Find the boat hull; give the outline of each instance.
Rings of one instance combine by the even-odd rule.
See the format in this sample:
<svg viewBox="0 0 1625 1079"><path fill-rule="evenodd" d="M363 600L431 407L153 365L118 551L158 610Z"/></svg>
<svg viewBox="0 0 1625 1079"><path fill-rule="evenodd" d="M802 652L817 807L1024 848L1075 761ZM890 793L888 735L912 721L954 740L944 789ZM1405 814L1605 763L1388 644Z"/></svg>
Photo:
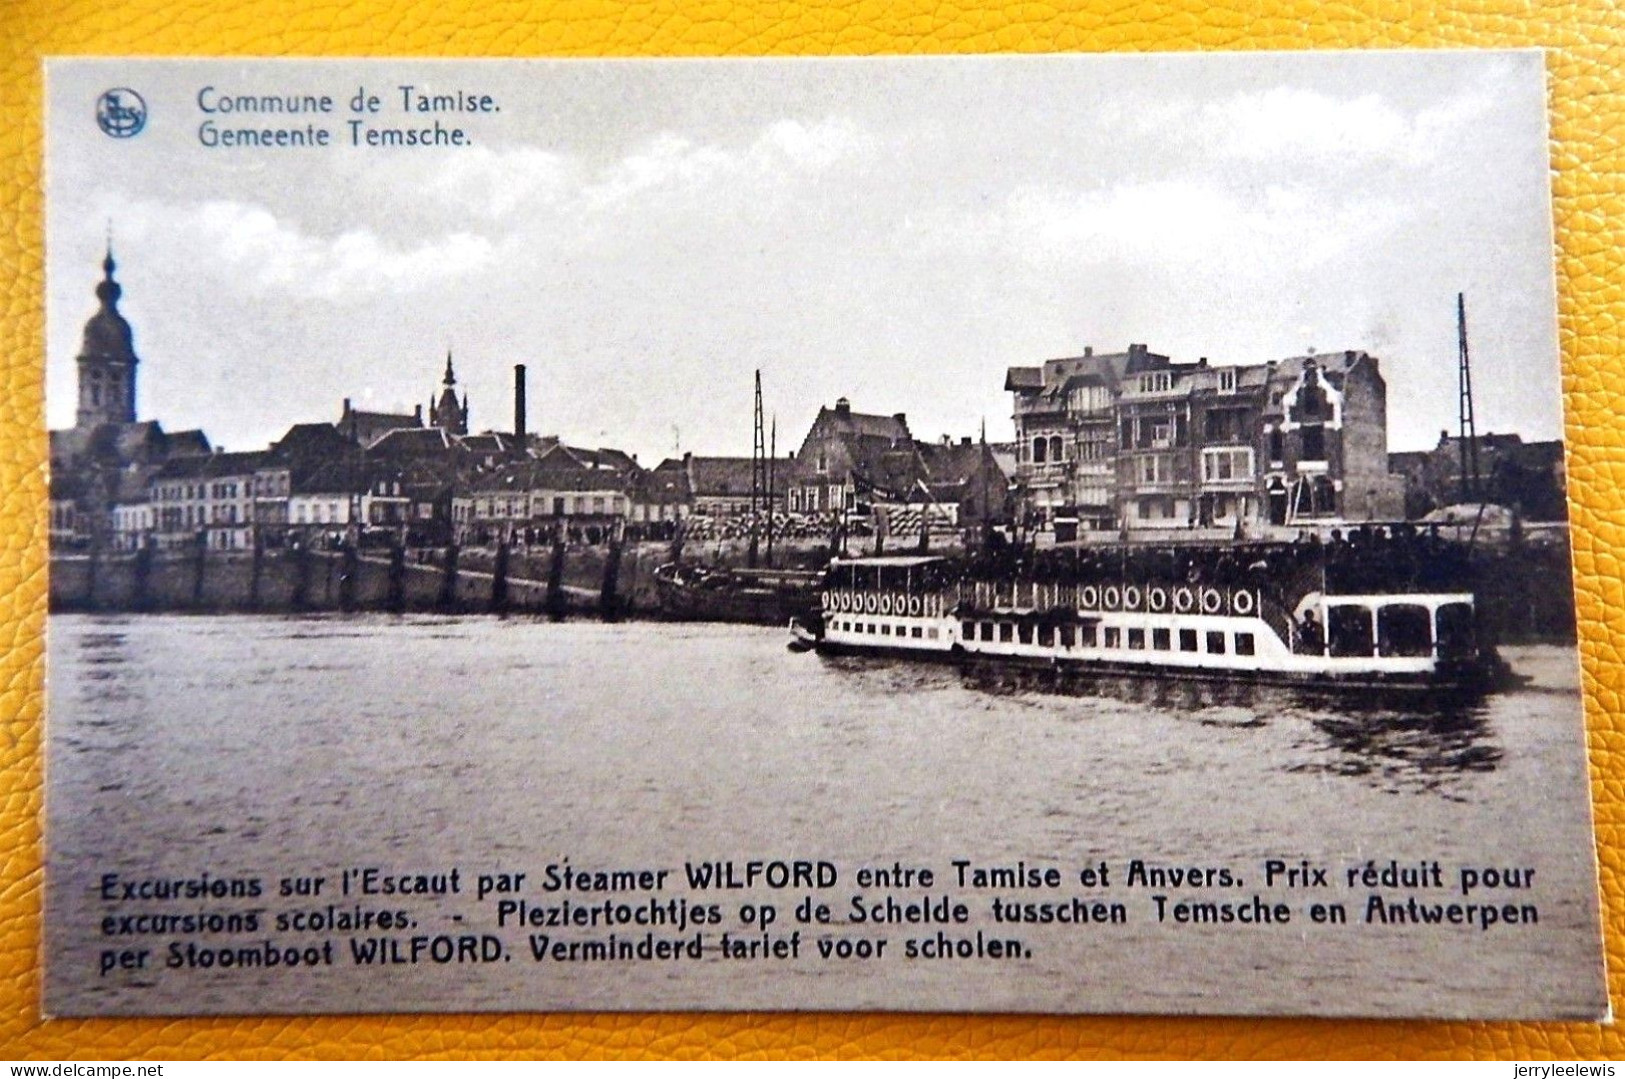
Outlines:
<svg viewBox="0 0 1625 1079"><path fill-rule="evenodd" d="M979 674L1015 673L1052 681L1114 679L1267 686L1319 692L1413 695L1476 695L1516 686L1521 681L1494 656L1425 672L1330 672L1178 667L1090 658L980 654L957 647L945 650L926 650L904 647L844 643L821 639L814 648L821 656L862 657L953 665Z"/></svg>
<svg viewBox="0 0 1625 1079"><path fill-rule="evenodd" d="M804 584L791 581L768 584L757 582L741 574L723 571L703 575L683 573L670 567L662 567L654 574L661 615L669 620L720 622L782 626L794 618L806 616L817 605L816 578L810 578Z"/></svg>

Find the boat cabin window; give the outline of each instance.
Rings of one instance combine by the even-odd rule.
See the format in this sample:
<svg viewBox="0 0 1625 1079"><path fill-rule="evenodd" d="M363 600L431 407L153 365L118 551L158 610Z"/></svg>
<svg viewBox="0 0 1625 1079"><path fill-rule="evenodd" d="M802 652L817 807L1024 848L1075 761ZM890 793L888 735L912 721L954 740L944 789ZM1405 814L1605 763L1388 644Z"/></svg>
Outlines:
<svg viewBox="0 0 1625 1079"><path fill-rule="evenodd" d="M990 641L994 640L994 627L993 623L984 621L980 623L980 639L984 641Z"/></svg>
<svg viewBox="0 0 1625 1079"><path fill-rule="evenodd" d="M1441 658L1452 659L1470 658L1474 650L1473 612L1471 605L1463 603L1450 603L1439 607L1436 613L1438 653Z"/></svg>
<svg viewBox="0 0 1625 1079"><path fill-rule="evenodd" d="M920 638L923 636L922 627L918 626L914 626L911 630L911 638Z"/></svg>
<svg viewBox="0 0 1625 1079"><path fill-rule="evenodd" d="M1069 649L1074 647L1076 634L1075 631L1076 627L1069 625L1059 627L1059 633L1061 646Z"/></svg>
<svg viewBox="0 0 1625 1079"><path fill-rule="evenodd" d="M1255 654L1255 639L1254 634L1247 632L1239 632L1235 634L1234 647L1235 654L1241 656L1251 656Z"/></svg>
<svg viewBox="0 0 1625 1079"><path fill-rule="evenodd" d="M999 625L999 641L1007 643L1013 641L1014 637L1014 629L1013 624L1006 622L1001 622Z"/></svg>
<svg viewBox="0 0 1625 1079"><path fill-rule="evenodd" d="M1121 647L1121 630L1117 627L1105 627L1103 631L1104 643L1104 648L1115 649Z"/></svg>
<svg viewBox="0 0 1625 1079"><path fill-rule="evenodd" d="M1226 653L1226 635L1220 631L1209 631L1206 635L1206 651L1210 654L1216 654L1221 655Z"/></svg>
<svg viewBox="0 0 1625 1079"><path fill-rule="evenodd" d="M1128 630L1127 639L1128 648L1132 650L1143 650L1145 647L1145 633L1143 629L1137 628L1132 628Z"/></svg>
<svg viewBox="0 0 1625 1079"><path fill-rule="evenodd" d="M1185 652L1194 652L1198 651L1197 631L1193 629L1180 629L1179 634L1179 650Z"/></svg>
<svg viewBox="0 0 1625 1079"><path fill-rule="evenodd" d="M1045 647L1053 647L1054 643L1054 627L1047 625L1043 625L1038 628L1038 644Z"/></svg>
<svg viewBox="0 0 1625 1079"><path fill-rule="evenodd" d="M1370 656L1373 652L1372 615L1369 609L1351 605L1331 606L1328 611L1328 639L1330 655L1343 657Z"/></svg>
<svg viewBox="0 0 1625 1079"><path fill-rule="evenodd" d="M891 624L881 624L881 635L891 635Z"/></svg>
<svg viewBox="0 0 1625 1079"><path fill-rule="evenodd" d="M1097 628L1093 625L1079 627L1079 642L1081 646L1088 647L1097 647Z"/></svg>
<svg viewBox="0 0 1625 1079"><path fill-rule="evenodd" d="M976 623L968 621L962 623L962 635L964 640L974 640L976 635Z"/></svg>
<svg viewBox="0 0 1625 1079"><path fill-rule="evenodd" d="M1023 623L1018 626L1018 632L1020 643L1029 644L1033 643L1033 626L1028 623Z"/></svg>
<svg viewBox="0 0 1625 1079"><path fill-rule="evenodd" d="M1152 646L1153 650L1167 651L1171 650L1171 633L1169 629L1162 628L1152 630Z"/></svg>
<svg viewBox="0 0 1625 1079"><path fill-rule="evenodd" d="M1432 612L1426 607L1413 604L1388 604L1379 609L1377 619L1379 654L1383 656L1422 657L1432 656Z"/></svg>

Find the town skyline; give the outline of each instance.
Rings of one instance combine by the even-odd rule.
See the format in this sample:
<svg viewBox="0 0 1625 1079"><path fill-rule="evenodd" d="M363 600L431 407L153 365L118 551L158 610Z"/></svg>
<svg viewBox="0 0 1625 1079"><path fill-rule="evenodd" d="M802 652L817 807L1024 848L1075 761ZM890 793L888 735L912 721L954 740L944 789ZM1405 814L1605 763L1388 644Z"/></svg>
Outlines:
<svg viewBox="0 0 1625 1079"><path fill-rule="evenodd" d="M94 129L52 142L48 211L48 423L71 423L72 365L110 223L143 373L141 411L179 427L203 427L231 449L263 446L291 421L335 418L343 397L377 411L407 411L433 393L449 346L478 429L507 429L512 365L530 368L532 428L657 459L681 449L731 455L750 445L751 372L762 370L769 410L793 431L844 395L861 411L906 412L917 435L1013 437L1004 368L1140 342L1179 361L1242 364L1355 348L1379 357L1390 386L1392 449L1422 449L1455 423L1455 292L1467 293L1480 430L1560 438L1548 185L1539 54L1398 54L1322 57L1001 58L993 83L979 60L530 64L483 80L504 106L466 152L365 158L313 151L284 155L204 151L192 136L197 87L343 93L320 64L289 61L240 76L229 64L183 63L154 85L140 62L102 61L51 81L52 106L71 113L112 79L144 86L154 118L140 138L113 141ZM481 82L479 65L368 63L381 85Z"/></svg>
<svg viewBox="0 0 1625 1079"><path fill-rule="evenodd" d="M207 422L185 425L165 421L165 417L142 403L148 395L141 390L146 378L136 383L136 411L139 419L158 421L170 430L198 429L209 435L216 452L257 452L273 444L294 425L316 422L337 423L345 408L391 414L411 414L421 408L423 421L432 427L432 414L442 389L445 364L453 364L459 394L467 394L470 381L466 376L467 358L458 359L455 349L449 349L434 362L440 364L431 391L412 398L387 399L380 394L365 392L360 396L342 395L337 399L331 422L325 415L290 416L270 421L271 434L258 444L229 444L213 436L214 428ZM686 454L711 457L750 457L750 431L743 435L744 446L706 448L675 444L660 453L643 454L622 444L610 431L608 441L577 437L575 432L537 425L537 408L526 392L529 434L557 437L562 443L623 450L649 468L664 459L679 458ZM471 416L497 416L493 419L471 419L468 431L508 433L515 429L515 392L512 385L513 365L509 363L501 374L509 379L507 396L477 411L478 401L469 402ZM917 427L907 408L893 409L857 401L856 410L878 414L907 416L914 437L925 442L948 440L957 442L967 437L982 438L981 426L975 432L923 430ZM784 427L788 441L776 448L778 458L792 457L799 444L794 432L808 430L819 411L836 406L837 401L851 402L851 398L843 395L833 400L815 405L812 414L799 424L782 424L777 412L768 407L768 423ZM1394 445L1390 423L1390 452L1411 452L1435 448L1446 437L1454 439L1459 433L1456 424L1442 419L1440 428L1431 440L1425 439L1414 445ZM1011 428L995 435L990 421L987 441L991 444L1012 446L1018 437L1008 411L1001 415L1002 427ZM1479 422L1478 436L1517 435L1527 442L1550 441L1517 429L1498 429ZM1080 356L1087 352L1103 354L1126 351L1135 345L1128 342L1117 348L1090 344L1069 355ZM1210 360L1205 356L1194 359L1171 357L1175 364L1193 366ZM1335 355L1329 350L1306 350L1302 355ZM1283 356L1249 362L1256 364L1296 358ZM1215 363L1211 366L1248 366L1249 360L1230 363ZM122 261L117 271L122 289L125 272ZM1032 363L1061 358L1062 354L1041 357ZM493 382L486 371L479 380L482 385ZM139 355L140 326L133 326ZM52 429L67 429L74 423L52 424ZM110 240L107 254L117 259ZM142 367L147 369L149 360L142 356ZM150 369L142 371L143 376L150 375ZM126 307L121 296L121 311Z"/></svg>

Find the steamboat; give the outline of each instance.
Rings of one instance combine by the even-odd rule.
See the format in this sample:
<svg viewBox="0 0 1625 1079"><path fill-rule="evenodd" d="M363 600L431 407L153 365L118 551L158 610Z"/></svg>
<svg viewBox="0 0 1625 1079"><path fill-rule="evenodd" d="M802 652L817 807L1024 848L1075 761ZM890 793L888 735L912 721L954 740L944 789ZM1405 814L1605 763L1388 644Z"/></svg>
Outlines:
<svg viewBox="0 0 1625 1079"><path fill-rule="evenodd" d="M819 591L820 610L791 624L792 648L829 654L874 655L1048 669L1064 673L1227 680L1321 688L1489 691L1512 682L1506 665L1478 636L1474 594L1469 591L1332 590L1324 581L1303 582L1304 574L1278 573L1236 582L1110 576L1086 580L980 579L947 559L919 555L832 561Z"/></svg>

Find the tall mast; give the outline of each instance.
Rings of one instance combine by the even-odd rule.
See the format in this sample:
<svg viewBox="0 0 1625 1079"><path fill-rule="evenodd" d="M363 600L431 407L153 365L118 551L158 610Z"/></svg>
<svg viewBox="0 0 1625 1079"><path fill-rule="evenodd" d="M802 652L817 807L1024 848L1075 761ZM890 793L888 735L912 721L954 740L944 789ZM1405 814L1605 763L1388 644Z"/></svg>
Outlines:
<svg viewBox="0 0 1625 1079"><path fill-rule="evenodd" d="M1478 496L1479 481L1478 452L1473 405L1470 360L1463 292L1458 294L1459 390L1459 441L1462 502L1474 501Z"/></svg>
<svg viewBox="0 0 1625 1079"><path fill-rule="evenodd" d="M752 569L757 565L761 503L767 485L766 466L766 450L760 369L756 369L754 381L754 423L752 461L751 514L748 553L748 564Z"/></svg>
<svg viewBox="0 0 1625 1079"><path fill-rule="evenodd" d="M766 511L766 561L769 566L773 566L775 488L776 484L776 413L771 420L767 459L765 513Z"/></svg>

